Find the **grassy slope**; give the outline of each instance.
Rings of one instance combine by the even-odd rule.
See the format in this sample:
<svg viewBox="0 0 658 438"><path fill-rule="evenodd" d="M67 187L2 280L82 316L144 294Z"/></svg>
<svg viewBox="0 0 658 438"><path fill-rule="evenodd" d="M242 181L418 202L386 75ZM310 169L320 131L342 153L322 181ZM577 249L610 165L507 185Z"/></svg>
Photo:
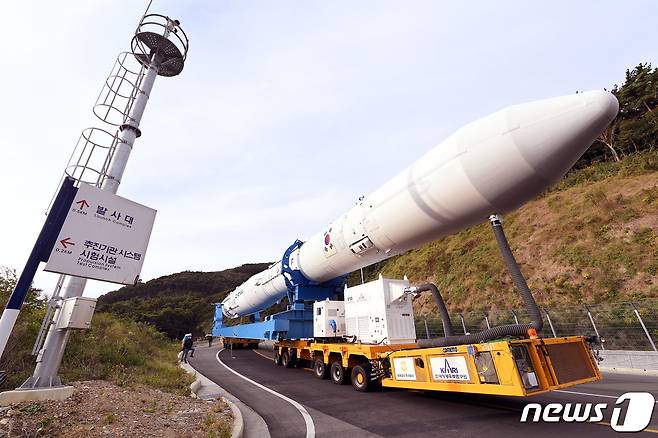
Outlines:
<svg viewBox="0 0 658 438"><path fill-rule="evenodd" d="M135 384L143 384L169 392L181 395L189 395L189 385L192 381L191 377L178 366L177 356L180 349L180 343L169 339L151 325L132 321L107 314L99 313L94 316L91 329L87 331L76 331L72 335L64 357L61 376L68 381L98 379L109 380L120 386L129 386Z"/></svg>
<svg viewBox="0 0 658 438"><path fill-rule="evenodd" d="M121 386L130 386L134 384L143 384L180 395L189 395L190 376L178 367L177 358L179 343L173 342L150 325L123 319L116 316L101 313L94 316L91 329L86 331L74 331L69 341L60 372L60 376L64 382L80 380L102 379L111 381ZM44 313L42 309L34 311L29 310L22 312L10 339L7 353L3 357L0 368L8 372L8 379L0 389L12 389L18 386L30 376L34 368L34 357L29 354Z"/></svg>
<svg viewBox="0 0 658 438"><path fill-rule="evenodd" d="M560 305L584 302L618 301L658 295L658 154L645 153L626 158L622 163L603 163L571 174L549 192L504 218L505 229L512 248L539 302L546 305ZM482 224L373 266L366 270L368 278L373 278L380 272L388 277L399 278L406 274L412 282L433 281L442 289L448 305L453 311L517 307L520 302L502 262L489 225ZM434 305L428 295L415 300L416 313L423 314L433 311ZM358 281L353 273L351 282Z"/></svg>

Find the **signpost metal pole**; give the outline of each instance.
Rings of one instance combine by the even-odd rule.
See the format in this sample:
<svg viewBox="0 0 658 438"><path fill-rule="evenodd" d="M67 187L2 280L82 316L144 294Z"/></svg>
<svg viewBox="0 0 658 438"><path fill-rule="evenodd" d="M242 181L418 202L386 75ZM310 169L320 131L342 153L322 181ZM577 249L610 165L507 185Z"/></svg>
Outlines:
<svg viewBox="0 0 658 438"><path fill-rule="evenodd" d="M152 14L143 17L133 40L133 54L147 69L138 87L126 119L119 127L118 141L104 179L101 188L115 194L118 189L135 141L141 134L139 126L155 80L158 75L172 76L178 74L182 70L187 48L187 39L185 38L183 54L168 38L172 32L176 33L180 30L178 22L162 15ZM56 329L56 323L60 316L60 309L56 309L42 349L37 357L37 363L32 377L25 382L21 388L28 388L56 386L61 384L58 376L58 372L70 333L69 329ZM87 279L73 276L67 276L62 296L63 299L82 296ZM156 24L158 18L166 19L166 24L161 24L164 30L162 34L152 32L142 31L141 26Z"/></svg>
<svg viewBox="0 0 658 438"><path fill-rule="evenodd" d="M32 251L0 318L0 358L3 353L24 301L40 263L46 259L54 244L76 192L72 179L66 177L63 181Z"/></svg>
<svg viewBox="0 0 658 438"><path fill-rule="evenodd" d="M52 321L52 317L55 311L60 305L61 299L60 295L66 276L62 274L59 277L54 291L48 303L45 316L43 320L32 351L32 355L36 356L41 349L43 341Z"/></svg>
<svg viewBox="0 0 658 438"><path fill-rule="evenodd" d="M158 67L154 62L149 69L142 83L142 88L138 95L130 115L132 122L121 126L119 142L111 163L107 176L101 188L116 194L135 140L139 131L138 127L143 115L147 101L157 75ZM60 384L57 376L66 345L70 334L70 330L57 329L53 323L48 332L42 349L37 359L37 363L31 381L28 381L30 387L41 386L55 386ZM82 296L88 279L71 276L67 276L63 294L63 299ZM57 309L54 315L53 321L57 321L61 310Z"/></svg>

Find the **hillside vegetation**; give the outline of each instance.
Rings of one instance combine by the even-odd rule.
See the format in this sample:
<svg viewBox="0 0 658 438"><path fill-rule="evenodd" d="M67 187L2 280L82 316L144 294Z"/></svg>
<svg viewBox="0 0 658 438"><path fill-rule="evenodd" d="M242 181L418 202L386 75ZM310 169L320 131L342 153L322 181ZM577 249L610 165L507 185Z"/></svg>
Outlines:
<svg viewBox="0 0 658 438"><path fill-rule="evenodd" d="M150 325L109 314L96 313L90 330L73 332L67 347L60 372L63 381L103 379L114 382L120 386L146 385L169 392L185 395L189 394L190 377L177 365L178 342L173 342ZM32 346L45 313L46 302L40 296L38 290L32 289L27 298L8 343L0 365L0 369L8 372L7 379L0 389L12 389L23 383L31 374L34 368L34 358L31 354ZM16 277L13 271L5 269L0 272L0 303L4 306L16 282Z"/></svg>
<svg viewBox="0 0 658 438"><path fill-rule="evenodd" d="M172 338L180 340L185 333L191 332L196 336L201 336L210 331L214 314L214 303L221 301L229 292L255 274L266 268L268 264L245 264L238 267L217 272L196 272L186 271L162 277L134 286L127 286L98 298L97 311L110 313L153 325L155 327Z"/></svg>

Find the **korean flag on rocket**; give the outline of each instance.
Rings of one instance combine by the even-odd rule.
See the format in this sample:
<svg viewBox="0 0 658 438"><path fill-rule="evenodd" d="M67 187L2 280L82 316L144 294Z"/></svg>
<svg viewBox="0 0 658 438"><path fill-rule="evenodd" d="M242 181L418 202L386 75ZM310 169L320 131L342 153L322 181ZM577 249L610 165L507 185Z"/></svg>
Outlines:
<svg viewBox="0 0 658 438"><path fill-rule="evenodd" d="M332 240L332 228L330 227L324 231L324 254L326 258L328 258L332 256L337 252L334 244Z"/></svg>

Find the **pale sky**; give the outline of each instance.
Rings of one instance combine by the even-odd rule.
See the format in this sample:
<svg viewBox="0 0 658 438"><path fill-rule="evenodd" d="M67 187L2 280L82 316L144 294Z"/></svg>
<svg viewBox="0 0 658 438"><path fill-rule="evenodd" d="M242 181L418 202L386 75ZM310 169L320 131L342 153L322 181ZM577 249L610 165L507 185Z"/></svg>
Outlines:
<svg viewBox="0 0 658 438"><path fill-rule="evenodd" d="M623 81L625 70L641 62L656 63L658 1L632 1L380 1L323 1L155 0L151 10L179 19L190 40L190 54L181 76L157 79L119 194L159 211L141 276L146 280L184 270L216 271L245 263L277 260L296 237L305 240L349 208L359 196L371 192L462 125L508 105L590 89L601 89ZM117 54L128 49L132 34L147 2L86 0L49 2L24 0L0 3L4 44L0 66L2 186L0 265L22 270L44 220L45 211L82 128L98 125L91 109ZM34 285L51 293L58 275L40 271ZM84 295L97 296L120 286L91 281Z"/></svg>

